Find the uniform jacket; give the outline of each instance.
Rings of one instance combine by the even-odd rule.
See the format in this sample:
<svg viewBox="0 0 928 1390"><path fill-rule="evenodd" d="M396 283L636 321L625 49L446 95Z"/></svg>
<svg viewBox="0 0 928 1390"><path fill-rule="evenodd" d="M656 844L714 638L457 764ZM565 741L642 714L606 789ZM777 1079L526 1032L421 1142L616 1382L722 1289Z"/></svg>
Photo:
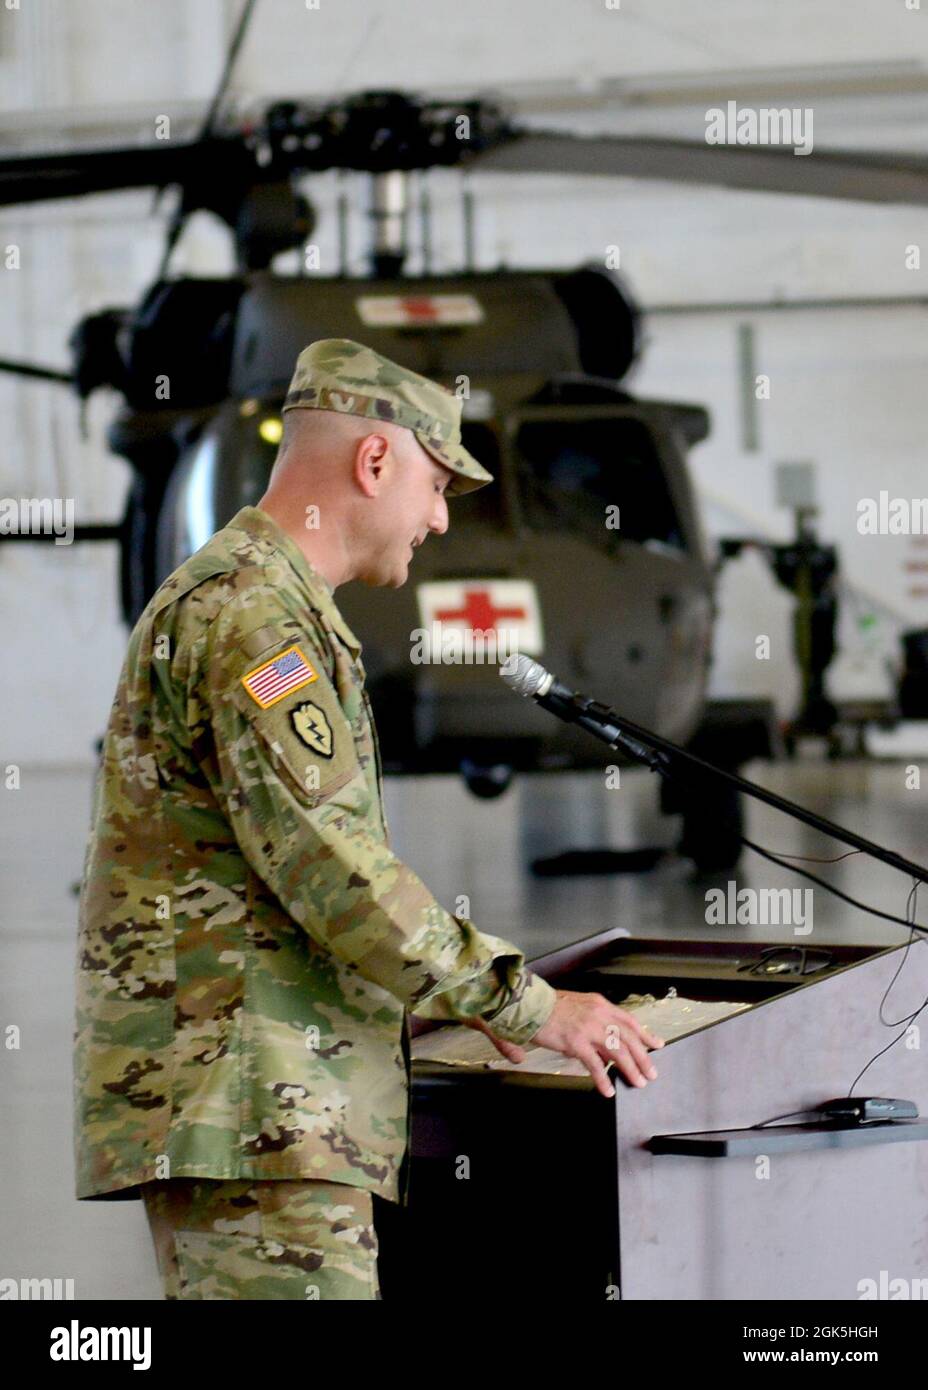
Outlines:
<svg viewBox="0 0 928 1390"><path fill-rule="evenodd" d="M264 511L248 506L160 586L132 633L107 727L95 792L80 903L75 1050L75 1143L78 1197L129 1194L141 1182L170 1177L328 1179L401 1200L400 1170L408 1142L408 1051L406 1010L459 1020L482 1015L502 1038L525 1043L551 1015L555 991L528 970L517 947L445 912L414 872L392 853L383 808L380 761L357 640L338 613L331 590L291 540Z"/></svg>

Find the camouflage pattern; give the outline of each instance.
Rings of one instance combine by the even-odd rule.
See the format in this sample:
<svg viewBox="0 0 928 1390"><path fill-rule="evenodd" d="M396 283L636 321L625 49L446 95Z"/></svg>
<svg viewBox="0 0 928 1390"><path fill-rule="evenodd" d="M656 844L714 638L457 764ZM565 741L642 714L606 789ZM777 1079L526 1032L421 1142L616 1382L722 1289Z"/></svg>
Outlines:
<svg viewBox="0 0 928 1390"><path fill-rule="evenodd" d="M283 408L319 408L392 422L410 429L427 452L457 475L445 490L450 495L466 493L493 481L493 477L461 444L462 399L439 384L396 363L368 347L347 339L324 339L311 344L300 353Z"/></svg>
<svg viewBox="0 0 928 1390"><path fill-rule="evenodd" d="M376 1300L381 1298L377 1270L378 1245L371 1194L357 1187L314 1180L267 1181L263 1182L181 1179L143 1185L142 1192L166 1298L170 1301L194 1299Z"/></svg>
<svg viewBox="0 0 928 1390"><path fill-rule="evenodd" d="M264 511L248 506L160 586L132 633L104 740L81 891L75 1055L77 1196L90 1197L164 1178L324 1179L401 1200L400 1170L408 1142L408 1031L405 1011L460 1020L482 1015L502 1038L525 1043L548 1018L556 998L551 986L528 971L518 948L445 911L411 869L393 855L383 810L380 762L357 640L340 616L331 591L291 540ZM262 668L295 646L289 689L264 705L249 692Z"/></svg>

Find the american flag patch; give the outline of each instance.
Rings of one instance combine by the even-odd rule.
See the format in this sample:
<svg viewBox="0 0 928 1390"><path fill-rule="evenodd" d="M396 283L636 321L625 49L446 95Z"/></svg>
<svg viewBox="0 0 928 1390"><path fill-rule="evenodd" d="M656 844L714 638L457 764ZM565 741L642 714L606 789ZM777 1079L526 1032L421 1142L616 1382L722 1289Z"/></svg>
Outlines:
<svg viewBox="0 0 928 1390"><path fill-rule="evenodd" d="M263 708L267 708L294 691L319 678L318 674L303 656L298 647L294 645L273 660L264 663L241 679L248 694Z"/></svg>

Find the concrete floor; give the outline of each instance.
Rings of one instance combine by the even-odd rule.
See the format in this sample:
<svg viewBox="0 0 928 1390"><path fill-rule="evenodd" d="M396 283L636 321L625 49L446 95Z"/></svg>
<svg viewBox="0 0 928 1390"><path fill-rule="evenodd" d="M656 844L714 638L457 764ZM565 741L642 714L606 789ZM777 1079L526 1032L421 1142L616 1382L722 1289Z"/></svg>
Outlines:
<svg viewBox="0 0 928 1390"><path fill-rule="evenodd" d="M79 1203L74 1199L71 1142L71 1056L76 900L72 887L81 874L93 769L24 770L19 791L0 789L0 899L2 903L0 1026L4 1031L0 1085L0 1277L72 1278L77 1299L153 1299L162 1296L141 1203ZM790 927L709 927L704 921L707 880L694 882L686 862L671 858L643 875L541 880L524 870L529 859L569 848L673 844L677 823L657 815L654 779L647 771L623 771L621 788L606 791L599 774L525 777L494 802L477 801L453 778L393 780L387 786L387 811L395 850L419 872L445 906L458 912L457 895L469 895L468 913L481 928L516 941L530 956L619 924L639 936L740 938L797 941ZM805 762L797 765L752 765L744 775L918 862L928 862L927 790L907 790L903 764ZM802 943L893 943L907 939L906 931L863 914L818 888L814 890L814 933ZM833 866L808 865L846 892L888 911L904 915L909 879L858 854ZM844 848L753 800L749 805L748 835L757 842L781 853L834 856ZM739 888L811 886L746 851L733 877ZM19 1051L6 1045L10 1024L21 1030ZM928 887L918 917L928 923Z"/></svg>

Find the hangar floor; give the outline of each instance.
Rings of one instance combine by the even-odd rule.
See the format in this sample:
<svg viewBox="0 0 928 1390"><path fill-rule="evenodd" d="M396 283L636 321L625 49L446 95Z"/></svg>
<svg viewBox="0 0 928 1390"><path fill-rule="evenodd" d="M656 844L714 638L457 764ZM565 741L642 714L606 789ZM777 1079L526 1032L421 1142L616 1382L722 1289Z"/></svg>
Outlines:
<svg viewBox="0 0 928 1390"><path fill-rule="evenodd" d="M20 790L0 795L0 889L4 903L0 992L2 1026L20 1028L20 1049L3 1049L0 1211L4 1247L0 1277L74 1279L74 1297L93 1299L152 1299L161 1295L141 1203L78 1203L74 1200L71 1149L71 1050L76 899L72 887L80 876L91 794L92 771L24 770ZM600 774L525 776L496 801L477 801L453 778L394 780L387 785L387 809L394 849L420 873L447 909L470 915L481 928L516 941L530 956L620 924L633 935L796 941L790 925L729 927L706 925L706 890L734 878L738 888L813 886L746 851L736 873L695 881L686 862L671 856L643 875L536 878L525 867L532 858L572 848L672 845L678 824L659 816L651 773L623 769L621 788L605 791ZM899 763L752 764L744 775L920 863L928 860L924 792L906 789L905 768ZM858 853L835 863L805 865L849 894L904 917L909 880ZM901 942L907 931L865 914L815 887L813 932L802 944ZM755 842L783 854L836 857L844 848L753 800L748 807L748 834ZM918 918L928 921L925 893Z"/></svg>

